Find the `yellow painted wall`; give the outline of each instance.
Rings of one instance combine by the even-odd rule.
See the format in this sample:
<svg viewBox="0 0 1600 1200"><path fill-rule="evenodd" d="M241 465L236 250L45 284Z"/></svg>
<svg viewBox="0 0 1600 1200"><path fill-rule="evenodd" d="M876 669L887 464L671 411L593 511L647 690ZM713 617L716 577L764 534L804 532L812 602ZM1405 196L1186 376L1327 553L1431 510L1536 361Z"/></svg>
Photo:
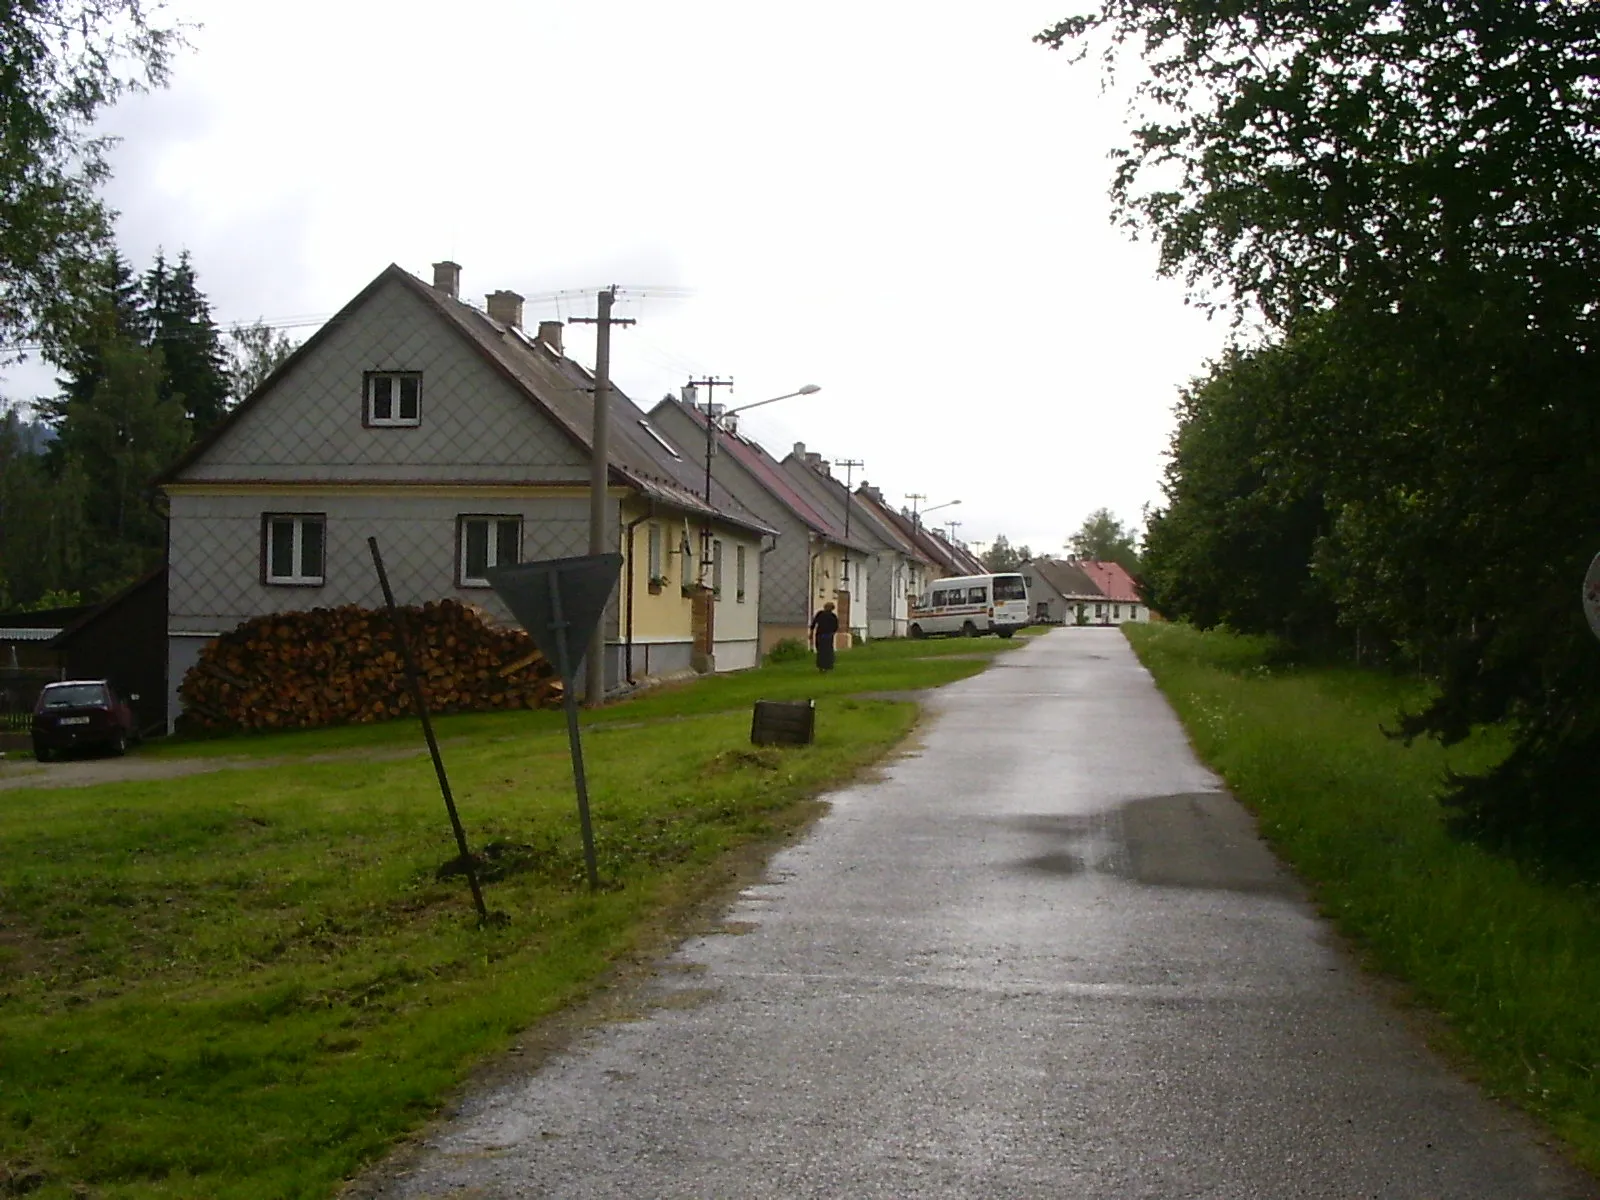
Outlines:
<svg viewBox="0 0 1600 1200"><path fill-rule="evenodd" d="M679 548L686 528L683 514L658 513L637 524L632 538L634 563L632 572L633 634L635 641L690 640L692 625L692 599L682 594L683 580L698 581L699 527L691 521L687 528L690 550L686 561ZM718 640L755 639L760 595L761 548L759 536L725 527L714 527L714 536L723 545L723 593L718 605L716 635ZM657 591L650 586L650 529L653 524L661 529L661 568L667 580ZM744 604L736 601L736 546L745 545L746 569L746 592ZM624 506L623 526L648 512L641 505ZM628 548L624 537L623 587L629 579Z"/></svg>
<svg viewBox="0 0 1600 1200"><path fill-rule="evenodd" d="M633 637L637 640L690 640L691 634L692 600L681 593L682 561L678 548L684 532L683 517L658 514L643 521L635 527L632 539L633 564L630 572L628 540L625 535L622 550L624 555L623 578L625 588L631 576ZM661 529L661 567L667 582L657 590L650 587L650 529L653 524ZM623 511L624 528L635 519L646 515L648 510L638 505L625 505Z"/></svg>

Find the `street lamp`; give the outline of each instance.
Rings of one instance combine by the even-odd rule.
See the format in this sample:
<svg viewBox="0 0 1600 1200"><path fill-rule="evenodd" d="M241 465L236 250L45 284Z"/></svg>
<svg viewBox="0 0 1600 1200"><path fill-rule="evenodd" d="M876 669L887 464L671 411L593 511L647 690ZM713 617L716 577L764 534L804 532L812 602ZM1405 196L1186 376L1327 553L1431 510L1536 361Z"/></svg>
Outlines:
<svg viewBox="0 0 1600 1200"><path fill-rule="evenodd" d="M720 431L720 421L744 411L794 397L811 395L821 390L819 385L808 383L795 391L748 404L742 405L714 414L709 399L705 410L706 431L704 497L708 510L712 508L712 465L717 435ZM700 584L709 587L713 568L713 534L708 511L702 525Z"/></svg>
<svg viewBox="0 0 1600 1200"><path fill-rule="evenodd" d="M937 510L952 506L959 505L963 502L959 499L943 503L923 510L919 513L917 507L917 502L928 497L923 494L907 494L906 498L913 500L913 523L914 531L919 527L920 517Z"/></svg>
<svg viewBox="0 0 1600 1200"><path fill-rule="evenodd" d="M794 397L814 394L822 389L819 385L807 384L795 391L760 401L738 406L713 415L709 400L706 409L706 437L704 499L709 507L711 504L712 464L716 434L720 429L718 422L744 411Z"/></svg>

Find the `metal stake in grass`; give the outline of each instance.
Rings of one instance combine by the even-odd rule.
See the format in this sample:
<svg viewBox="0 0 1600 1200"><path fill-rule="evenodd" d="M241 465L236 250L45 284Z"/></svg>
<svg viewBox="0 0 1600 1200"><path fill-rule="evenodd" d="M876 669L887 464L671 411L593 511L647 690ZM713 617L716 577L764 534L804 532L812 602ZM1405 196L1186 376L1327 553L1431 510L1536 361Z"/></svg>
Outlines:
<svg viewBox="0 0 1600 1200"><path fill-rule="evenodd" d="M400 648L409 689L420 719L462 862L481 925L489 922L489 916L461 821L453 797L420 683L420 676L400 619L375 536L369 537L368 543L397 642Z"/></svg>

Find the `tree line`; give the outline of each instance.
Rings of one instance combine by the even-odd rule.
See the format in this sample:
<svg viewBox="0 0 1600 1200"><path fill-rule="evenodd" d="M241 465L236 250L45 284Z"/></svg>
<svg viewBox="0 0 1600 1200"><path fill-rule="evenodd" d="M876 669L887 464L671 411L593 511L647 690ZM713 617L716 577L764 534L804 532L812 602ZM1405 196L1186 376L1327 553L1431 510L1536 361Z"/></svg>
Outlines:
<svg viewBox="0 0 1600 1200"><path fill-rule="evenodd" d="M1443 781L1441 795L1458 830L1553 863L1600 869L1600 649L1580 611L1580 581L1600 542L1600 411L1594 384L1600 326L1600 9L1560 0L1477 6L1434 0L1354 6L1271 0L1102 0L1096 10L1043 32L1043 43L1080 52L1137 50L1148 70L1135 88L1135 120L1111 187L1120 218L1158 241L1164 271L1187 279L1193 297L1264 331L1226 354L1182 394L1162 507L1149 518L1142 571L1149 602L1171 618L1277 636L1292 646L1405 666L1436 682L1433 699L1398 717L1394 733L1453 742L1490 723L1508 731L1510 753L1485 773Z"/></svg>

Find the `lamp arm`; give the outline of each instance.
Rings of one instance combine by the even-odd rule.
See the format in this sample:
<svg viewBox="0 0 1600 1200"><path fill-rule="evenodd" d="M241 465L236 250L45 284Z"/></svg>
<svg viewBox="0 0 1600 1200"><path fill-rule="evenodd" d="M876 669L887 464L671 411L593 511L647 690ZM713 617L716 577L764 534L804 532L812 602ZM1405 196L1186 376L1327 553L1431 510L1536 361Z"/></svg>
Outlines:
<svg viewBox="0 0 1600 1200"><path fill-rule="evenodd" d="M725 417L768 404L787 399L806 393L797 391L760 401L724 410L718 417Z"/></svg>

